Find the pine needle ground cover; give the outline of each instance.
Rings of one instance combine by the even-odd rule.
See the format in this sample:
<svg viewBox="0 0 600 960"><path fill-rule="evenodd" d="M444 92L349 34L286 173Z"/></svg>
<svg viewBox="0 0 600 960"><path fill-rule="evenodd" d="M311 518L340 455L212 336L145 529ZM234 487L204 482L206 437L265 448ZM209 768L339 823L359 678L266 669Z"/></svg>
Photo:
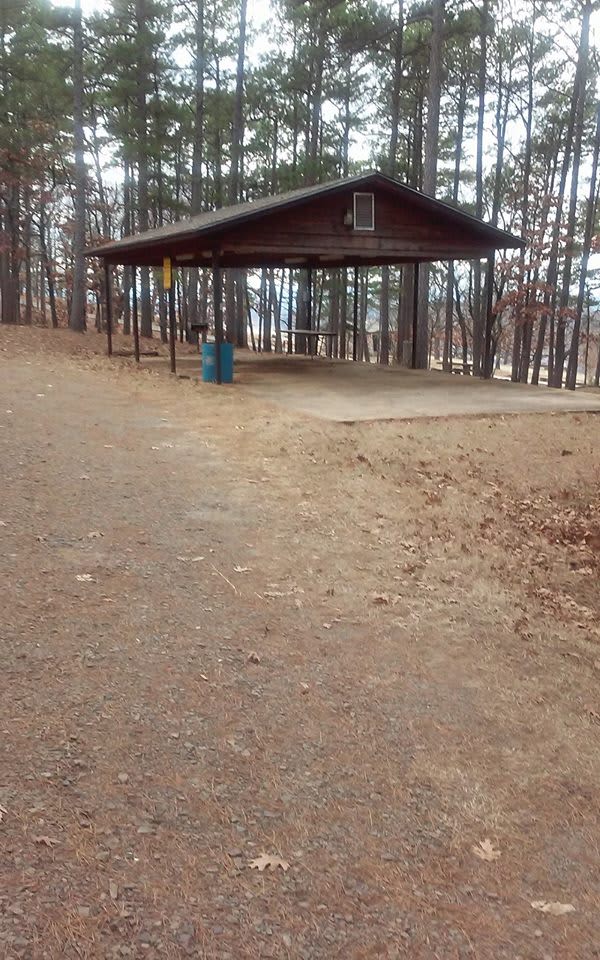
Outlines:
<svg viewBox="0 0 600 960"><path fill-rule="evenodd" d="M599 755L598 420L591 414L575 413L343 425L267 408L251 395L134 371L128 359L108 364L92 336L5 328L0 331L1 558L4 595L2 626L0 812L0 955L9 958L328 958L592 958L599 937L597 852Z"/></svg>

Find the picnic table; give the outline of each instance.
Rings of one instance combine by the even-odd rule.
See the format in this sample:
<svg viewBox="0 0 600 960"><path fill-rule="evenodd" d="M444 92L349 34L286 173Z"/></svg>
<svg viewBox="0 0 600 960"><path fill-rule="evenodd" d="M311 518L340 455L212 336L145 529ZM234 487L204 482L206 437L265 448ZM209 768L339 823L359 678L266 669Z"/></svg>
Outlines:
<svg viewBox="0 0 600 960"><path fill-rule="evenodd" d="M288 329L287 332L288 337L293 336L304 336L308 338L315 338L315 350L310 350L310 355L316 355L319 348L319 337L323 340L329 339L333 342L334 339L338 337L338 333L327 330L318 330L299 328L295 328L293 329ZM309 343L312 347L312 340L309 339ZM282 336L285 334L282 330Z"/></svg>

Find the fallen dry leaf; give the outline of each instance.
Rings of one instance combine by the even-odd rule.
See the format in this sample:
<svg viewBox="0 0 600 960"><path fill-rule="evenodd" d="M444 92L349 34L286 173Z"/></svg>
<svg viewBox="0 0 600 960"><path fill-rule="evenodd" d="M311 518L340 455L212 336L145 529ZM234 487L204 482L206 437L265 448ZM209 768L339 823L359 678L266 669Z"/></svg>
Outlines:
<svg viewBox="0 0 600 960"><path fill-rule="evenodd" d="M251 869L257 869L261 872L268 868L276 869L279 866L285 873L289 868L289 863L278 856L263 854L248 863Z"/></svg>
<svg viewBox="0 0 600 960"><path fill-rule="evenodd" d="M234 565L234 571L238 573L249 572L250 572L251 568L238 565Z"/></svg>
<svg viewBox="0 0 600 960"><path fill-rule="evenodd" d="M76 580L80 582L94 582L94 578L89 574L79 574L77 575L76 576Z"/></svg>
<svg viewBox="0 0 600 960"><path fill-rule="evenodd" d="M113 880L109 880L109 891L111 899L114 901L118 898L118 884Z"/></svg>
<svg viewBox="0 0 600 960"><path fill-rule="evenodd" d="M571 904L565 904L558 902L534 901L531 905L533 908L541 912L555 916L561 916L575 911L575 907Z"/></svg>
<svg viewBox="0 0 600 960"><path fill-rule="evenodd" d="M374 594L372 597L372 603L382 605L388 605L390 602L390 597L386 594Z"/></svg>
<svg viewBox="0 0 600 960"><path fill-rule="evenodd" d="M258 654L257 652L253 651L248 654L247 661L253 663L258 664L261 662L261 658Z"/></svg>
<svg viewBox="0 0 600 960"><path fill-rule="evenodd" d="M0 805L0 822L2 822L4 818L8 813L8 812L7 808L2 805Z"/></svg>
<svg viewBox="0 0 600 960"><path fill-rule="evenodd" d="M59 840L45 835L38 836L34 836L33 839L35 843L41 844L51 848L59 844L60 842Z"/></svg>
<svg viewBox="0 0 600 960"><path fill-rule="evenodd" d="M489 862L493 861L499 858L501 854L500 851L494 848L492 842L487 838L472 847L473 853L482 860Z"/></svg>

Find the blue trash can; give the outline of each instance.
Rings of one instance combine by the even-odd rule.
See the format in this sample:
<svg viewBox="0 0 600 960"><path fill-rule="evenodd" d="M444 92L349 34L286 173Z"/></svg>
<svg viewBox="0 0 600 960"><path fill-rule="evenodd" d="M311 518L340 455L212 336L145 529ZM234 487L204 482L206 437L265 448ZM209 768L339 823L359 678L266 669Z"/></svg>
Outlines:
<svg viewBox="0 0 600 960"><path fill-rule="evenodd" d="M216 344L213 342L207 342L202 345L202 382L216 382L217 378L216 373L216 359L215 352ZM234 361L234 348L232 343L225 342L221 344L220 354L221 364L221 383L233 383Z"/></svg>

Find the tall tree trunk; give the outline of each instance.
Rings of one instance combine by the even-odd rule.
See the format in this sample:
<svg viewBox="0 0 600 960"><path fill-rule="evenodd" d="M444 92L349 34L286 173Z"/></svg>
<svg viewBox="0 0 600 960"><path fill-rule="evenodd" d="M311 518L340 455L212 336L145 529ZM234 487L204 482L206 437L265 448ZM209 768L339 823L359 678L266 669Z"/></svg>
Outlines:
<svg viewBox="0 0 600 960"><path fill-rule="evenodd" d="M337 341L338 357L346 360L347 346L348 303L348 275L347 268L343 267L340 272L340 281L341 285L340 298L340 317Z"/></svg>
<svg viewBox="0 0 600 960"><path fill-rule="evenodd" d="M340 147L341 171L342 178L348 177L349 173L349 155L351 128L352 127L351 106L352 80L351 62L349 59L346 65L343 92L343 109L342 132Z"/></svg>
<svg viewBox="0 0 600 960"><path fill-rule="evenodd" d="M570 199L567 226L567 245L565 253L559 310L556 326L555 353L551 386L561 388L564 370L567 315L569 305L577 211L577 200L584 120L584 112L588 64L590 19L593 5L589 0L583 6L579 53L574 84L573 95L575 106L574 116L573 159L571 171Z"/></svg>
<svg viewBox="0 0 600 960"><path fill-rule="evenodd" d="M240 0L240 17L237 55L236 84L232 133L231 166L229 189L229 201L233 204L239 201L240 197L242 170L242 160L244 129L244 81L245 67L247 0Z"/></svg>
<svg viewBox="0 0 600 960"><path fill-rule="evenodd" d="M598 166L600 149L600 106L598 106L591 173L587 205L585 229L580 271L578 297L567 370L566 385L568 389L574 390L576 386L579 354L579 345L581 322L583 310L588 269L594 225L594 218L596 202Z"/></svg>
<svg viewBox="0 0 600 960"><path fill-rule="evenodd" d="M148 58L142 50L143 55L139 58L138 68L136 102L137 114L137 154L138 178L137 203L138 227L141 232L149 230L149 167L148 144L148 113L147 94L149 78ZM140 267L140 304L141 318L140 331L142 336L150 338L153 334L153 316L150 285L150 272L148 267ZM146 24L148 17L147 0L135 0L135 12L138 37L146 38L147 34Z"/></svg>
<svg viewBox="0 0 600 960"><path fill-rule="evenodd" d="M230 204L236 204L241 198L243 167L244 112L244 92L246 45L247 0L240 0L240 12L237 57L236 80L232 129L231 164L228 195ZM227 325L227 337L230 342L236 342L243 347L244 333L239 327L239 317L244 313L237 310L236 291L239 285L238 271L230 269L226 271L225 290Z"/></svg>
<svg viewBox="0 0 600 960"><path fill-rule="evenodd" d="M314 5L315 10L312 22L312 32L314 40L311 46L311 88L309 96L309 123L307 129L307 150L306 181L309 184L317 183L319 179L319 152L323 88L325 23L325 13L323 8L318 9L318 5Z"/></svg>
<svg viewBox="0 0 600 960"><path fill-rule="evenodd" d="M480 11L480 52L478 78L478 112L476 146L476 193L475 214L480 219L483 214L483 150L485 107L487 84L487 46L489 26L489 0L483 0ZM472 344L473 358L473 375L481 375L484 344L484 318L482 306L482 276L480 259L473 262L473 289L472 308L473 330Z"/></svg>
<svg viewBox="0 0 600 960"><path fill-rule="evenodd" d="M366 268L360 271L360 282L361 286L360 299L359 340L359 344L358 359L370 362L370 355L368 343L367 323L368 307L369 269Z"/></svg>
<svg viewBox="0 0 600 960"><path fill-rule="evenodd" d="M24 322L29 325L32 325L33 315L32 261L32 221L31 198L31 191L28 185L25 189L24 202L24 220L23 229L25 272L25 307Z"/></svg>
<svg viewBox="0 0 600 960"><path fill-rule="evenodd" d="M263 350L266 352L272 352L272 315L273 301L271 287L272 270L263 269L261 272L261 300L263 316Z"/></svg>
<svg viewBox="0 0 600 960"><path fill-rule="evenodd" d="M123 187L123 205L124 209L123 232L125 236L131 235L132 229L132 208L131 185L131 168L128 159L124 159L124 164ZM130 266L124 266L123 271L123 333L128 336L131 334L131 304L132 282L132 270Z"/></svg>
<svg viewBox="0 0 600 960"><path fill-rule="evenodd" d="M427 122L426 127L422 189L424 193L435 196L437 181L437 170L439 135L439 125L443 62L445 6L445 0L433 0L432 15L432 25L430 42L427 105ZM429 307L429 284L430 270L428 264L422 264L419 273L418 317L416 353L416 364L418 368L426 369L428 365L429 327L428 317Z"/></svg>
<svg viewBox="0 0 600 960"><path fill-rule="evenodd" d="M84 257L86 213L86 179L83 104L84 88L83 65L83 28L81 8L81 0L76 0L73 18L73 121L75 162L74 195L73 266L72 292L69 325L72 330L82 332L86 327L86 262Z"/></svg>
<svg viewBox="0 0 600 960"><path fill-rule="evenodd" d="M455 148L452 199L455 204L458 200L460 181L460 176L467 94L467 81L466 74L461 74L457 110L457 131ZM447 372L452 371L453 345L454 317L454 264L451 260L448 266L448 274L446 292L445 323L443 355L443 370Z"/></svg>
<svg viewBox="0 0 600 960"><path fill-rule="evenodd" d="M519 255L519 277L524 289L521 295L520 306L516 313L511 379L526 383L528 379L533 333L533 320L529 315L529 304L531 295L530 282L530 270L525 275L525 249ZM537 4L534 0L532 7L532 20L527 43L528 56L527 63L527 110L525 124L525 146L523 190L521 209L521 233L523 240L527 238L529 227L530 182L531 176L533 115L534 103L534 44L537 13Z"/></svg>
<svg viewBox="0 0 600 960"><path fill-rule="evenodd" d="M204 82L205 72L205 29L204 0L196 0L196 16L194 40L194 117L191 183L191 214L195 215L203 211L203 185L202 168L204 156L204 124L205 102ZM198 331L191 330L191 326L199 322L198 299L199 271L193 267L189 272L187 301L189 322L188 333L189 342L198 343Z"/></svg>
<svg viewBox="0 0 600 960"><path fill-rule="evenodd" d="M580 76L584 68L581 56L581 48L586 19L589 31L589 10L586 18L584 7L579 47L580 53L578 60L571 100L568 124L564 142L560 181L557 196L556 212L546 282L546 292L544 298L544 304L549 318L548 379L549 386L555 383L554 371L555 353L555 313L558 294L559 250L561 234L564 226L562 221L564 200L570 164L579 97Z"/></svg>
<svg viewBox="0 0 600 960"><path fill-rule="evenodd" d="M39 229L39 237L42 263L48 288L48 295L50 307L51 321L52 328L56 329L59 327L56 303L56 297L54 277L48 250L48 244L45 201L41 199L40 204Z"/></svg>
<svg viewBox="0 0 600 960"><path fill-rule="evenodd" d="M549 305L551 301L551 297L547 287L543 302L544 310L540 315L535 352L533 358L531 381L531 385L538 385L546 339L546 333L549 317ZM544 239L548 225L550 205L550 199L554 196L559 157L558 149L553 152L553 156L549 168L549 173L546 179L544 194L548 199L542 206L542 220L540 228ZM561 144L562 138L562 125L555 137L556 144ZM552 245L554 245L554 239L556 224L554 224L552 230ZM536 280L539 280L539 265L536 269ZM548 274L546 280L546 288L548 281ZM562 198L558 198L562 203Z"/></svg>
<svg viewBox="0 0 600 960"><path fill-rule="evenodd" d="M402 74L404 26L404 0L398 0L397 24L394 39L394 56L390 110L390 137L387 161L387 172L392 176L396 175L400 112L400 101ZM390 295L390 270L388 266L383 266L381 272L380 319L380 336L379 363L389 365L390 337L389 329Z"/></svg>

